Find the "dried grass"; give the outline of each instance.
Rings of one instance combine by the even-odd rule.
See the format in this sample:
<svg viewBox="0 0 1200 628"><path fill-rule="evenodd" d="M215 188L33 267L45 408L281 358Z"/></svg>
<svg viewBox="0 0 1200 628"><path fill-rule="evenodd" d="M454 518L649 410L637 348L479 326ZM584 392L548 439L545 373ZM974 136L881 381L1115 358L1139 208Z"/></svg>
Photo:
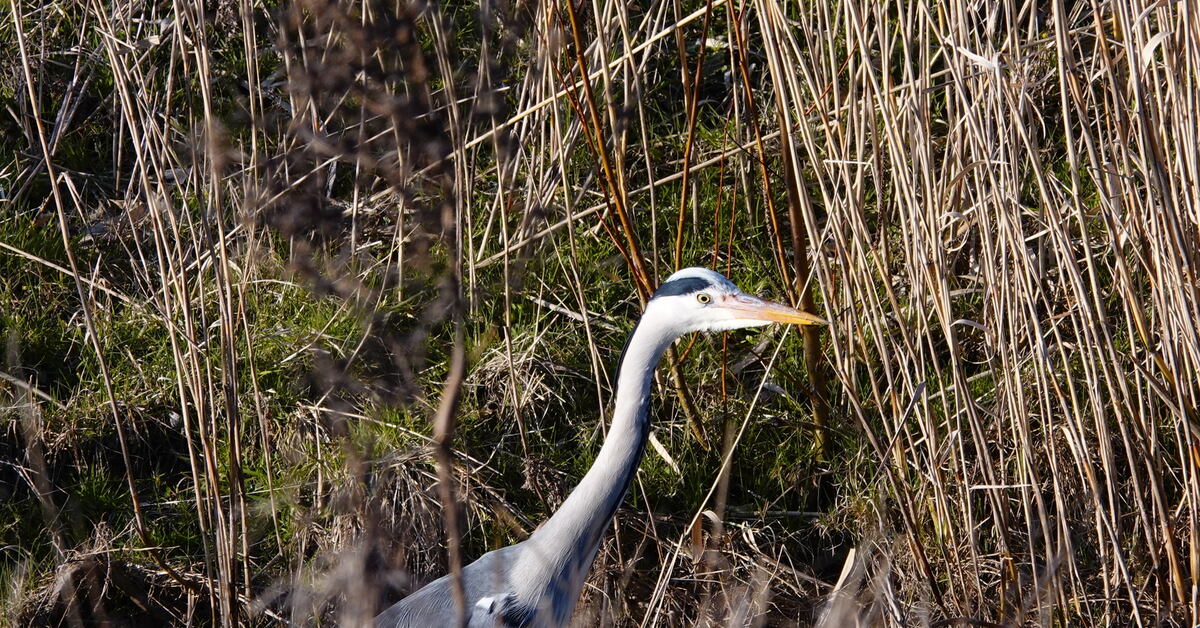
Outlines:
<svg viewBox="0 0 1200 628"><path fill-rule="evenodd" d="M600 441L619 341L658 278L680 266L702 263L822 313L832 325L798 340L775 332L752 354L737 338L681 344L664 376L655 434L672 463L651 456L596 564L580 609L579 625L1195 625L1199 616L1200 333L1197 15L1186 2L933 3L617 2L454 5L301 0L270 10L254 3L90 3L14 2L4 10L12 64L0 78L6 103L0 256L13 275L47 283L41 294L5 284L7 352L0 494L41 512L54 552L35 549L10 513L0 526L22 552L2 554L4 622L84 625L123 613L202 625L361 624L380 606L485 550L524 537L563 497ZM96 521L73 511L75 477L95 463L123 482L126 529L107 537L103 551L81 541ZM22 364L29 315L44 303L79 347L61 353L76 375ZM812 444L806 457L773 463L781 495L747 494L752 469L800 437ZM151 424L178 430L180 470L161 472ZM674 483L688 500L688 512L662 511L655 490ZM97 415L115 432L92 438Z"/></svg>

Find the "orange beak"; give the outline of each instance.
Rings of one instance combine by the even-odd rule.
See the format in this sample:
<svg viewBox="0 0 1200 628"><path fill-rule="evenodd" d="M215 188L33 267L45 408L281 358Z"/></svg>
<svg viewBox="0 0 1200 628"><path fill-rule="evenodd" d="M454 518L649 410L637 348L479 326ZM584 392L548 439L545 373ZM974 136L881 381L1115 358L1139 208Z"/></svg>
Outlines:
<svg viewBox="0 0 1200 628"><path fill-rule="evenodd" d="M785 305L768 301L751 296L742 294L722 297L718 300L717 305L722 308L734 312L737 318L777 323L804 325L824 325L828 322L815 315L797 310Z"/></svg>

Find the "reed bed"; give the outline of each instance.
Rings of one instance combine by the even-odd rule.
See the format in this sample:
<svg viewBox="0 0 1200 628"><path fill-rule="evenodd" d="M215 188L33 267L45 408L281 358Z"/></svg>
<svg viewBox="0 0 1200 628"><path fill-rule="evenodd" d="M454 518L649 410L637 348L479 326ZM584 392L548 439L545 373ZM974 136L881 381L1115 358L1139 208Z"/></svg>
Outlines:
<svg viewBox="0 0 1200 628"><path fill-rule="evenodd" d="M577 625L1192 626L1200 621L1200 279L1200 15L1186 2L778 2L771 0L444 3L322 0L211 2L12 1L0 21L0 331L6 342L0 389L0 624L13 625L365 625L385 605L487 550L522 539L560 503L600 448L621 344L657 283L676 268L700 264L725 272L744 289L797 304L830 320L827 328L684 338L660 370L651 452L595 564L577 614Z"/></svg>

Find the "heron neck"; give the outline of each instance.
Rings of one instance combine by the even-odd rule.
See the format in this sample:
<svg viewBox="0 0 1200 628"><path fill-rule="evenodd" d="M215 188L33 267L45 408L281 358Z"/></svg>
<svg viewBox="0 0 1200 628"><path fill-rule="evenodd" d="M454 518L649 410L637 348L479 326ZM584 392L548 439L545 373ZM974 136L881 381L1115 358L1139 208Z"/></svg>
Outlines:
<svg viewBox="0 0 1200 628"><path fill-rule="evenodd" d="M642 458L649 431L648 410L653 373L667 347L673 342L676 336L652 318L644 316L634 331L620 365L613 418L603 445L592 466L555 514L531 536L530 542L538 546L539 554L551 560L555 571L580 587L613 516L620 506Z"/></svg>

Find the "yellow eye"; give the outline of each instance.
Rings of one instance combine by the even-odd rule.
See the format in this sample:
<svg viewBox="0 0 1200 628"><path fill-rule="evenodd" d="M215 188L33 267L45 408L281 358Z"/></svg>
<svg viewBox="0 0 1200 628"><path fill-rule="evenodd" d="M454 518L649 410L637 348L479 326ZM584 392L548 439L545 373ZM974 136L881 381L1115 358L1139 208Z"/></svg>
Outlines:
<svg viewBox="0 0 1200 628"><path fill-rule="evenodd" d="M709 294L705 293L699 293L696 297L699 303L705 305L709 304L712 300L712 298Z"/></svg>

